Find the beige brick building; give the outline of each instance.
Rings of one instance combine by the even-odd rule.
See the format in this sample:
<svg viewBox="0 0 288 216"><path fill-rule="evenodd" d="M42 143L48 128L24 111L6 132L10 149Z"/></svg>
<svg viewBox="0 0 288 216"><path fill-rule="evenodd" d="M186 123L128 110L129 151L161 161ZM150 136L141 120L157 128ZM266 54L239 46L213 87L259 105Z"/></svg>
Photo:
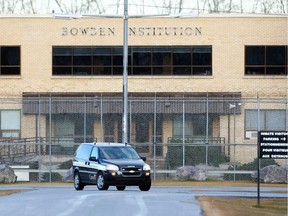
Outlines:
<svg viewBox="0 0 288 216"><path fill-rule="evenodd" d="M203 142L228 144L232 143L243 144L256 144L255 133L257 129L287 131L288 124L287 113L287 70L288 22L287 16L209 16L193 18L129 18L128 92L131 99L130 108L129 139L132 143L147 144L147 148L142 151L148 155L153 154L152 143L160 143L160 150L156 153L165 158L168 144L177 138L193 139L192 143ZM44 17L38 16L32 17L0 16L0 23L0 87L0 98L20 99L19 103L1 102L1 130L2 138L8 137L23 138L42 137L60 141L67 140L74 143L92 140L121 142L121 118L122 106L120 100L123 86L122 73L123 19L112 18L55 19L51 16ZM246 162L255 158L256 148L236 148L237 152L225 148L224 153L230 157L237 153L237 161ZM266 99L273 102L261 103L261 115L265 122L258 127L256 122L257 98L262 100ZM69 102L58 101L58 105L49 106L49 97L52 101L61 98L69 98ZM72 101L76 101L84 98L88 105L68 105ZM14 123L4 123L12 118Z"/></svg>

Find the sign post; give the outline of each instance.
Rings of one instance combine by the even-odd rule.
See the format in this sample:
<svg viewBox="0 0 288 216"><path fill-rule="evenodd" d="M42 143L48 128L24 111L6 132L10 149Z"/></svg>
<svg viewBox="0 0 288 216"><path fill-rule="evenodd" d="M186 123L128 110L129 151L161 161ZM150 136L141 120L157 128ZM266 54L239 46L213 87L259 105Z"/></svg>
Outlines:
<svg viewBox="0 0 288 216"><path fill-rule="evenodd" d="M260 159L288 159L288 131L259 131L258 134L258 172L257 179L258 177L257 184L257 204L260 205Z"/></svg>

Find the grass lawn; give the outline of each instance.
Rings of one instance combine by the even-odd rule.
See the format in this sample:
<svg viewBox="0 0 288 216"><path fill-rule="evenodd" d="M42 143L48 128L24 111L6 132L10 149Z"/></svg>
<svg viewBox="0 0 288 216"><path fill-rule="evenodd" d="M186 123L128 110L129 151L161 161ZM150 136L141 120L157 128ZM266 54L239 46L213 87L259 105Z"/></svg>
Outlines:
<svg viewBox="0 0 288 216"><path fill-rule="evenodd" d="M0 196L4 196L9 195L20 192L26 191L28 190L0 190Z"/></svg>
<svg viewBox="0 0 288 216"><path fill-rule="evenodd" d="M261 198L259 207L257 204L257 198L237 198L225 197L227 198L219 197L207 197L203 196L198 198L199 202L200 202L205 216L264 216L287 216L287 198Z"/></svg>

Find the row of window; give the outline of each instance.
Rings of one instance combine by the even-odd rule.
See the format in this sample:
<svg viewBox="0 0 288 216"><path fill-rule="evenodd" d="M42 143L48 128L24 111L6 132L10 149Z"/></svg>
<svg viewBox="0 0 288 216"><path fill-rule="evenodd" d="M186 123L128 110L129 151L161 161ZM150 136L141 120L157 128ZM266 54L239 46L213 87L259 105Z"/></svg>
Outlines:
<svg viewBox="0 0 288 216"><path fill-rule="evenodd" d="M270 130L282 131L286 129L286 123L287 119L286 114L286 110L260 110L260 116L257 110L245 110L245 131ZM55 121L55 137L65 137L66 141L68 135L74 134L73 137L82 137L85 132L87 137L93 137L93 116L90 116L90 120L85 123L89 126L86 131L83 130L84 119L78 114L69 114L65 115L55 115L52 120ZM0 137L5 138L20 137L20 121L21 115L20 110L0 110ZM185 122L184 127L186 136L205 136L206 115L187 115L185 118ZM137 142L149 141L149 120L146 115L138 115L133 119L137 122L136 125ZM175 115L173 118L173 136L181 136L183 132L183 119L182 115ZM115 123L109 114L109 118L105 119L104 123L105 135L115 135L114 127ZM161 117L157 123L157 127L162 126ZM212 134L212 124L209 124L209 134ZM122 117L119 116L119 122ZM258 128L258 121L260 124ZM261 118L258 120L258 116ZM121 125L120 121L118 125ZM81 142L81 139L77 141ZM158 131L162 131L162 129ZM161 135L161 133L157 135Z"/></svg>
<svg viewBox="0 0 288 216"><path fill-rule="evenodd" d="M129 47L128 56L128 75L197 75L212 76L212 46L192 46L190 47ZM53 50L52 75L67 75L71 76L100 75L110 75L121 76L123 73L123 49L120 47L57 47L52 48ZM245 46L245 75L287 75L288 67L288 46ZM21 63L20 46L0 46L0 75L21 75Z"/></svg>
<svg viewBox="0 0 288 216"><path fill-rule="evenodd" d="M128 50L128 74L131 75L212 75L212 50L211 46L197 46L195 47L130 47ZM123 71L123 48L119 47L53 47L53 75L122 75Z"/></svg>

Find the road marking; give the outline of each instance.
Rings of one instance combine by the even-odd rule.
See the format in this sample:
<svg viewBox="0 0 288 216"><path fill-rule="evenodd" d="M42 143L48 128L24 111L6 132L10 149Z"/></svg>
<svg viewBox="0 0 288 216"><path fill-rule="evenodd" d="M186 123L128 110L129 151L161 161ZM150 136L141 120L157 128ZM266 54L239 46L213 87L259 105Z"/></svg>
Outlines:
<svg viewBox="0 0 288 216"><path fill-rule="evenodd" d="M65 211L59 214L58 216L66 216L71 215L71 213L77 210L77 209L88 197L96 195L94 194L90 194L88 195L82 195L76 198L78 199L74 200L73 199L73 204L70 206L68 207L70 208Z"/></svg>
<svg viewBox="0 0 288 216"><path fill-rule="evenodd" d="M143 199L143 196L136 196L136 201L140 209L140 210L138 214L135 215L137 216L143 216L147 215L148 212L147 207Z"/></svg>

